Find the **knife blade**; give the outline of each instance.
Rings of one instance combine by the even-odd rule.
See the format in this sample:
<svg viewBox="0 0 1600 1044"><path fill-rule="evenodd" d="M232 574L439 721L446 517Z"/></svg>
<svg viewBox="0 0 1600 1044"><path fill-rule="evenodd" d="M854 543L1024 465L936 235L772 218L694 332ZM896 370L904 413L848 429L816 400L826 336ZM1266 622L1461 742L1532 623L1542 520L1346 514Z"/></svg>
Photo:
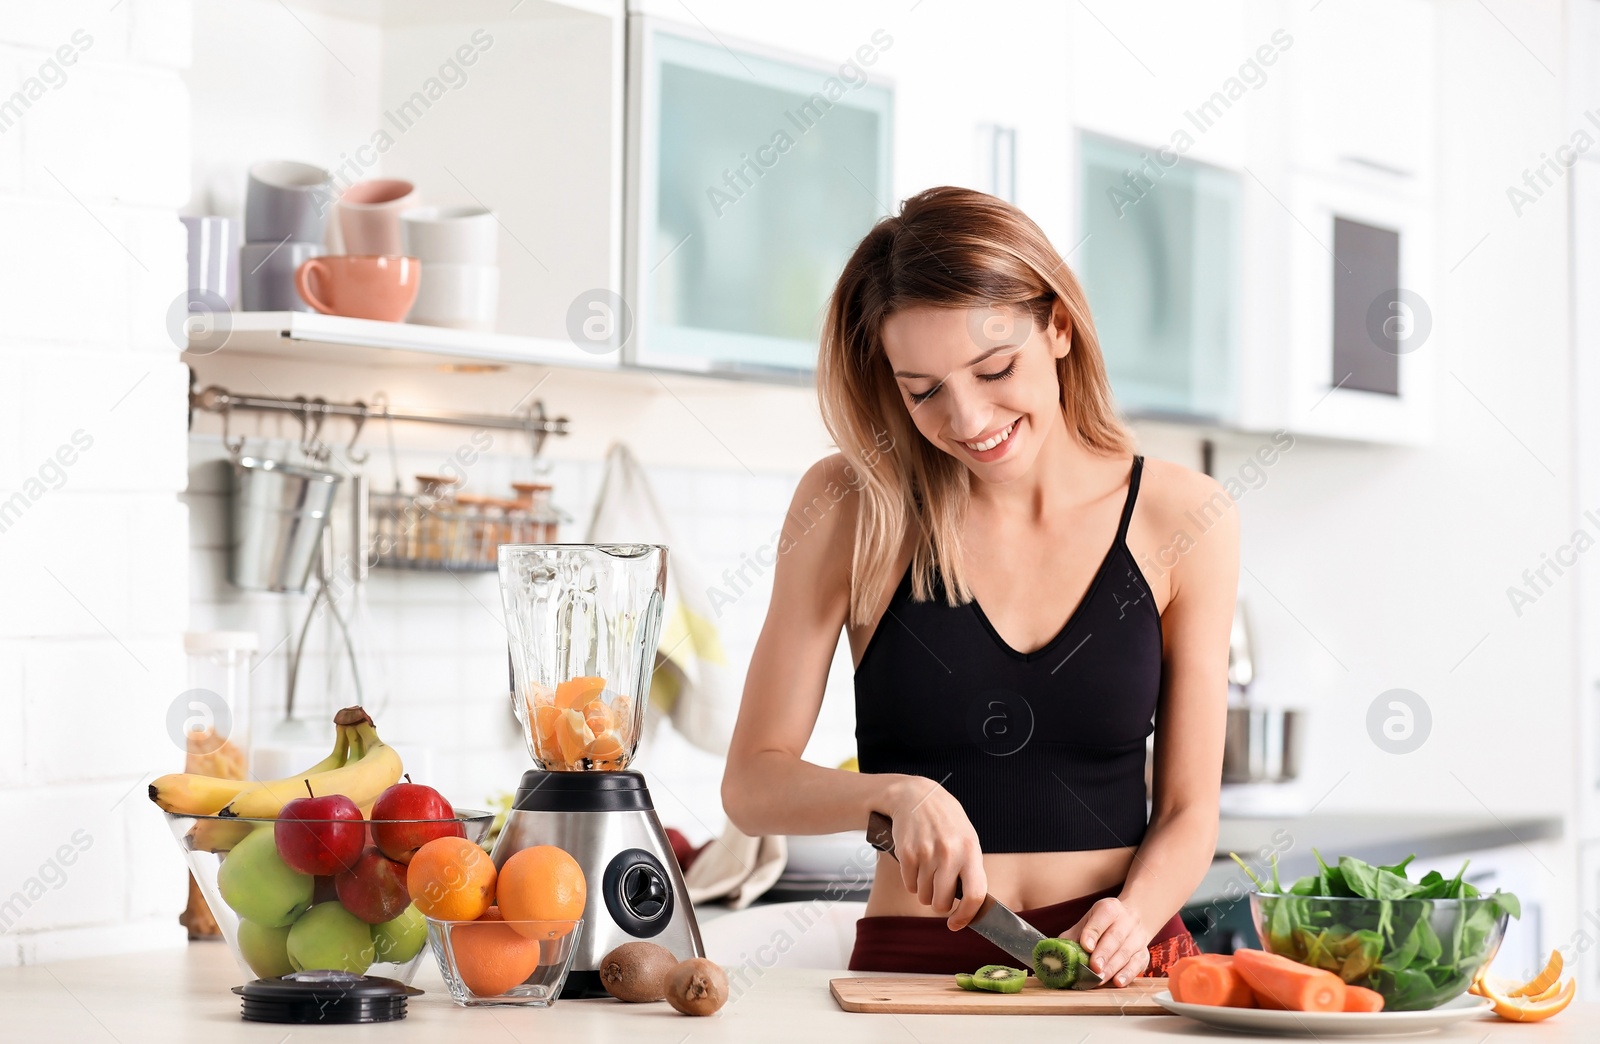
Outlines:
<svg viewBox="0 0 1600 1044"><path fill-rule="evenodd" d="M1033 967L1033 952L1037 943L1046 936L990 894L986 894L979 912L968 926L1029 969ZM875 811L870 814L866 837L871 846L898 860L894 847L891 818ZM1104 980L1086 965L1079 965L1077 977L1071 988L1076 990L1091 989L1104 984ZM957 899L963 897L959 879L955 891Z"/></svg>

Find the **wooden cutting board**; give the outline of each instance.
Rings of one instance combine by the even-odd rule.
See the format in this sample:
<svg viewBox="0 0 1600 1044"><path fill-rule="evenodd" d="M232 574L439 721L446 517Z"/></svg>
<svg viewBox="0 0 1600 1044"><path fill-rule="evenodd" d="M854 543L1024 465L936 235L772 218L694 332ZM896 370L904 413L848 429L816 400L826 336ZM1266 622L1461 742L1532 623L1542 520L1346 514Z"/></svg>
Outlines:
<svg viewBox="0 0 1600 1044"><path fill-rule="evenodd" d="M841 978L830 980L830 992L841 1009L848 1012L905 1014L1132 1015L1170 1014L1153 1000L1155 994L1167 989L1166 978L1138 978L1131 986L1080 991L1049 989L1030 976L1021 993L1008 995L959 989L950 975Z"/></svg>

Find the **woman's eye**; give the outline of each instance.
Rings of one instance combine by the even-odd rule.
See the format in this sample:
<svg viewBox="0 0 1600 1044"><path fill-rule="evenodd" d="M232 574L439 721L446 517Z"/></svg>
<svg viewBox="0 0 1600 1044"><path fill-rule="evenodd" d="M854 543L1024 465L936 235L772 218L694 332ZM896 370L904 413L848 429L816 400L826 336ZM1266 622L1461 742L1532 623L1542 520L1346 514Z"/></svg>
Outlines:
<svg viewBox="0 0 1600 1044"><path fill-rule="evenodd" d="M1007 379L1013 375L1016 367L1016 361L1014 357L1013 360L1002 370L995 373L978 375L981 380L990 381L995 381Z"/></svg>
<svg viewBox="0 0 1600 1044"><path fill-rule="evenodd" d="M935 394L942 385L942 381L941 384L937 384L924 392L908 392L909 398L915 403L919 404L925 401Z"/></svg>

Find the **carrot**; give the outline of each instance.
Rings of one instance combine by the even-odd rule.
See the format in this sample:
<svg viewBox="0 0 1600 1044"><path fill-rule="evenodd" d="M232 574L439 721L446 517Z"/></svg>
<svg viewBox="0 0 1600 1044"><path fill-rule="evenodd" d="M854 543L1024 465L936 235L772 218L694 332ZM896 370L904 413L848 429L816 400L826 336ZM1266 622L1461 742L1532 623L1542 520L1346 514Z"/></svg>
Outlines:
<svg viewBox="0 0 1600 1044"><path fill-rule="evenodd" d="M1189 969L1197 964L1207 964L1212 961L1221 964L1232 964L1232 960L1227 954L1215 953L1199 953L1191 958L1178 958L1166 972L1166 988L1180 1004L1198 1004L1198 1001L1190 1001L1184 993L1184 984L1182 980Z"/></svg>
<svg viewBox="0 0 1600 1044"><path fill-rule="evenodd" d="M1342 979L1331 972L1302 965L1284 957L1257 950L1241 949L1233 954L1233 969L1243 978L1255 995L1261 1007L1281 1007L1288 1010L1324 1012L1343 1011L1346 987Z"/></svg>
<svg viewBox="0 0 1600 1044"><path fill-rule="evenodd" d="M1343 1010L1347 1012L1378 1012L1384 1009L1384 999L1381 994L1368 988L1347 984L1345 988L1345 998Z"/></svg>
<svg viewBox="0 0 1600 1044"><path fill-rule="evenodd" d="M1184 973L1182 987L1186 1003L1231 1007L1257 1007L1255 995L1230 961L1201 961L1187 968Z"/></svg>

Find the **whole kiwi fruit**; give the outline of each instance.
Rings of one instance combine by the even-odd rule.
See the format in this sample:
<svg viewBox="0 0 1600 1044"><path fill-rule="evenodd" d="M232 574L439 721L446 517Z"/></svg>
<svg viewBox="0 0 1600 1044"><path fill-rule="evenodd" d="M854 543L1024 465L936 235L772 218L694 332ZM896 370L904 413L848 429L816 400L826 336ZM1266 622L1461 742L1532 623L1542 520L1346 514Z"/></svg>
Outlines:
<svg viewBox="0 0 1600 1044"><path fill-rule="evenodd" d="M620 945L605 955L600 964L599 973L602 985L611 996L624 1002L653 1002L663 1000L667 994L667 979L679 959L663 946L647 941L632 941Z"/></svg>
<svg viewBox="0 0 1600 1044"><path fill-rule="evenodd" d="M678 1011L687 1015L704 1016L713 1014L725 1004L729 995L729 987L726 975L720 966L706 958L693 958L677 964L671 971L667 980L666 999Z"/></svg>

